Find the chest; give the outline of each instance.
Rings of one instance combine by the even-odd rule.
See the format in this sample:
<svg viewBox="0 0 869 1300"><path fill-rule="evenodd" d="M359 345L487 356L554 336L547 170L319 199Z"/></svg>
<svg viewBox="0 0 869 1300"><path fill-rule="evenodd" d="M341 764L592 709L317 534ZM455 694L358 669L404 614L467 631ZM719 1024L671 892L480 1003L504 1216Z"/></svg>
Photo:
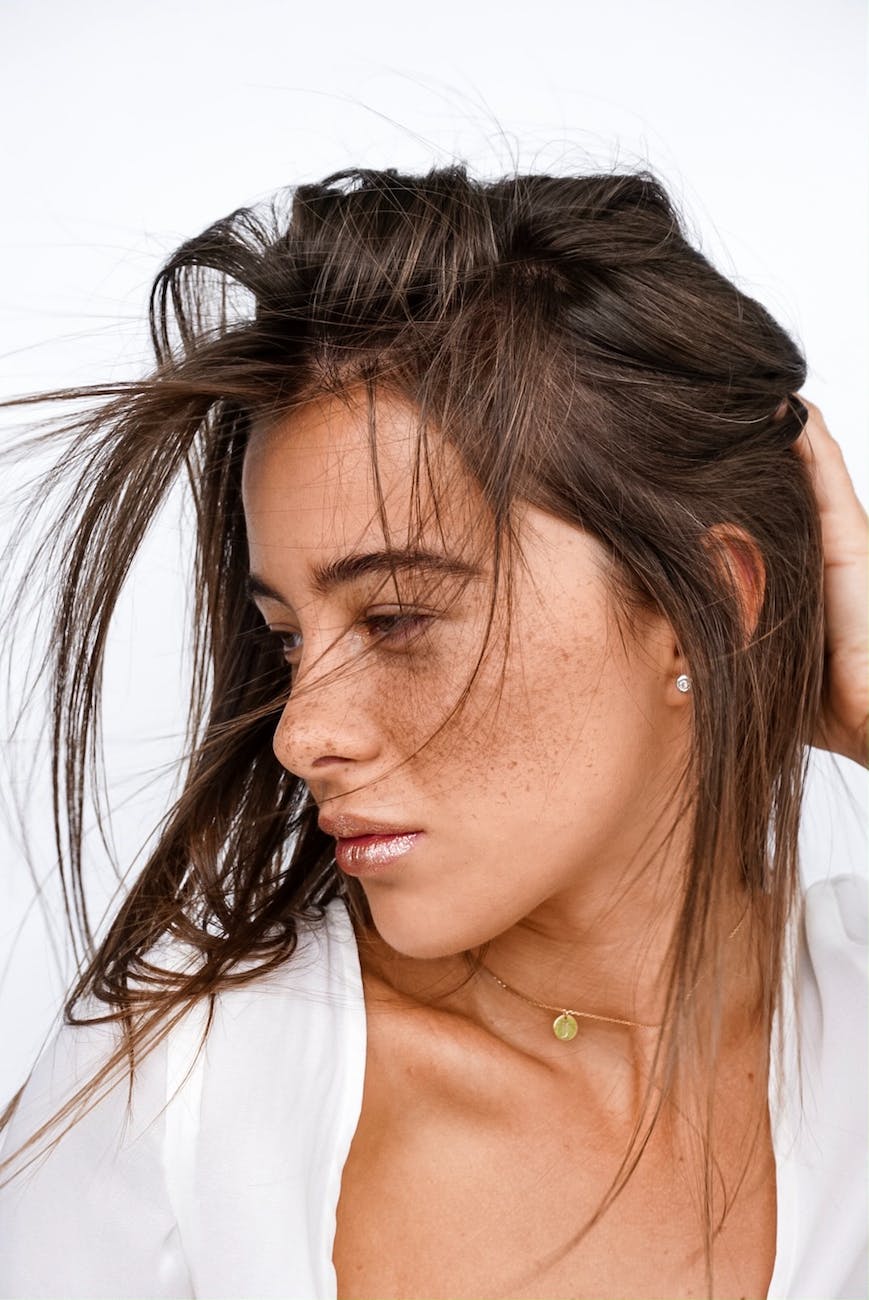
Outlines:
<svg viewBox="0 0 869 1300"><path fill-rule="evenodd" d="M675 1144L663 1124L654 1131L637 1166L606 1213L576 1241L607 1196L630 1137L630 1128L603 1109L527 1087L521 1076L493 1081L483 1073L473 1085L477 1063L470 1062L462 1085L453 1088L437 1067L423 1071L393 1046L392 1052L370 1051L361 1116L343 1173L333 1256L340 1300L407 1300L437 1297L453 1300L583 1300L587 1297L701 1297L707 1294L702 1228L703 1165L699 1144ZM714 1241L714 1296L765 1297L773 1269L776 1241L775 1163L764 1113L751 1146L727 1141L735 1126L721 1121L712 1191L715 1216L730 1208ZM747 1088L731 1090L731 1103L743 1114L756 1096Z"/></svg>

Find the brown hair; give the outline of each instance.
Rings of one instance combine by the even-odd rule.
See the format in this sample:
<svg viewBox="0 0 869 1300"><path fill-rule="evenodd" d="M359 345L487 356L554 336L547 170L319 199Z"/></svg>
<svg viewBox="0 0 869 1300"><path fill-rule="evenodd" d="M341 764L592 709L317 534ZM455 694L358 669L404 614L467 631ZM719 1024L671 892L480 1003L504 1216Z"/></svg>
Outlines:
<svg viewBox="0 0 869 1300"><path fill-rule="evenodd" d="M48 395L99 400L75 422L69 450L52 478L73 486L56 538L60 582L50 672L54 796L68 907L88 940L88 955L64 1010L70 1023L83 996L95 996L124 1030L114 1064L169 1028L191 1003L288 960L301 922L311 923L340 891L361 923L370 921L357 883L341 881L304 784L281 768L270 749L287 673L246 594L247 554L240 493L241 461L253 417L359 384L390 387L447 434L490 505L497 541L507 539L516 502L528 501L593 534L610 553L613 598L622 615L650 603L670 619L693 680L693 739L680 816L691 816L690 859L671 957L668 1025L658 1049L670 1075L693 1041L689 996L704 954L721 952L720 902L733 882L719 866L733 861L750 900L764 898L766 922L754 931L765 1027L769 1030L780 993L784 935L798 891L798 828L809 741L817 722L823 656L820 531L807 471L790 446L802 427L798 403L777 409L805 381L805 359L786 331L692 246L664 186L648 171L580 176L516 175L486 183L453 165L418 175L348 169L229 215L180 247L157 277L150 302L156 369L141 382ZM186 476L196 516L194 685L186 779L148 859L99 945L90 940L81 874L82 815L94 769L101 665L111 613L143 535L178 476ZM739 590L714 544L716 526L728 528L764 566L764 594L756 625L746 636ZM167 937L199 954L196 968L179 977L154 962L154 947ZM638 1129L614 1187L622 1186L643 1149ZM707 1258L711 1257L711 1172L706 1174Z"/></svg>

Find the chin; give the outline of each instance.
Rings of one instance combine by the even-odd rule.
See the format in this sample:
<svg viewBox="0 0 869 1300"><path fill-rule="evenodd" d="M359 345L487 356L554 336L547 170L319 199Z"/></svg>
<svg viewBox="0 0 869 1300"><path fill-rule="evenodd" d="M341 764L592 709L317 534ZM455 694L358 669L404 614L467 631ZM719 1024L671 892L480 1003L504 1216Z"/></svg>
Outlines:
<svg viewBox="0 0 869 1300"><path fill-rule="evenodd" d="M485 943L494 936L491 925L473 916L463 918L456 907L448 904L439 910L407 899L386 898L375 889L366 889L366 898L374 926L382 940L401 955L418 960L431 960L454 956Z"/></svg>

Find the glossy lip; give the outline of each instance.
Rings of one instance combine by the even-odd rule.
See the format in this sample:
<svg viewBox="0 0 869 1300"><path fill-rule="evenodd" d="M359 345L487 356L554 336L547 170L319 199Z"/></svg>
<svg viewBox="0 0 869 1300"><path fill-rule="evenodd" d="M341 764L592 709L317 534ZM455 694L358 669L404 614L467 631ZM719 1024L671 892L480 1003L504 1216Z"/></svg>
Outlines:
<svg viewBox="0 0 869 1300"><path fill-rule="evenodd" d="M394 835L372 835L336 840L335 861L344 873L356 876L365 876L378 874L398 864L420 838L420 831Z"/></svg>
<svg viewBox="0 0 869 1300"><path fill-rule="evenodd" d="M330 816L326 813L318 818L319 828L336 839L335 859L338 867L348 875L365 876L379 874L391 867L407 854L421 836L421 831L389 826L384 823L348 815Z"/></svg>
<svg viewBox="0 0 869 1300"><path fill-rule="evenodd" d="M338 840L352 839L367 836L405 836L418 833L418 828L401 827L347 814L332 816L320 813L318 824L322 831Z"/></svg>

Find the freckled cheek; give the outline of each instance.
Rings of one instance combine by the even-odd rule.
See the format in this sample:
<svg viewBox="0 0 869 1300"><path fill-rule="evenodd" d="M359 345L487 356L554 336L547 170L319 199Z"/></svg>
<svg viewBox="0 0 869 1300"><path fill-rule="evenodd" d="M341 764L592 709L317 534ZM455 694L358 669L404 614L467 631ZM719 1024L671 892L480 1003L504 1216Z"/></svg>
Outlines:
<svg viewBox="0 0 869 1300"><path fill-rule="evenodd" d="M498 751L510 766L520 763L523 773L523 788L530 790L566 774L564 763L582 763L584 754L587 761L595 746L595 720L600 704L600 675L577 657L556 654L542 660L534 671L508 682L499 711Z"/></svg>
<svg viewBox="0 0 869 1300"><path fill-rule="evenodd" d="M595 725L585 741L580 733L599 711L600 651L596 647L596 662L543 645L533 656L511 654L505 670L501 653L489 654L461 707L450 717L450 710L458 704L473 660L466 662L463 675L456 672L456 662L442 664L380 684L379 719L383 739L390 751L412 759L414 775L429 792L459 796L465 804L501 798L508 801L519 790L530 794L562 772L566 756L573 762L592 761Z"/></svg>
<svg viewBox="0 0 869 1300"><path fill-rule="evenodd" d="M381 746L386 752L415 763L442 764L455 760L468 743L467 724L462 722L461 715L449 717L460 703L463 683L459 681L454 670L434 671L430 665L425 671L410 671L406 669L378 674L378 679L371 683L369 701L372 725L377 729Z"/></svg>

